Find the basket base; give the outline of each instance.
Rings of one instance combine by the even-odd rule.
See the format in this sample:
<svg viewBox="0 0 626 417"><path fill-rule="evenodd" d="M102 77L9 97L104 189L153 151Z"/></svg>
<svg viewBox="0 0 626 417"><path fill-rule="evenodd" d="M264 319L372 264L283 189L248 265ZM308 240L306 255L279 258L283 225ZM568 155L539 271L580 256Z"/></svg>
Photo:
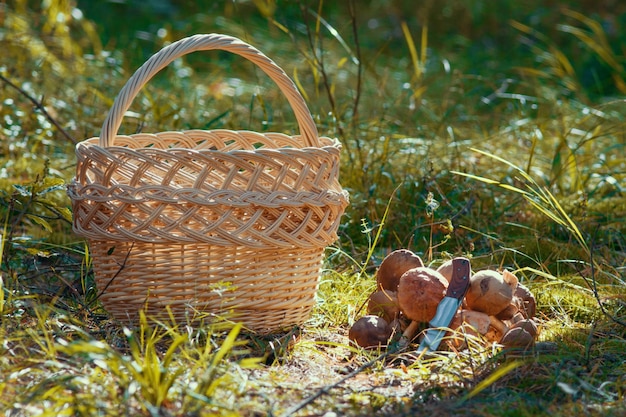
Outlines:
<svg viewBox="0 0 626 417"><path fill-rule="evenodd" d="M324 252L324 248L256 249L245 247L219 247L207 244L196 244L190 245L90 240L89 243L98 291L102 293L100 299L104 307L114 318L131 325L137 325L140 311L144 310L148 316L168 321L171 315L179 324L201 319L212 320L223 318L243 323L250 330L261 333L269 333L301 324L308 319L314 304Z"/></svg>

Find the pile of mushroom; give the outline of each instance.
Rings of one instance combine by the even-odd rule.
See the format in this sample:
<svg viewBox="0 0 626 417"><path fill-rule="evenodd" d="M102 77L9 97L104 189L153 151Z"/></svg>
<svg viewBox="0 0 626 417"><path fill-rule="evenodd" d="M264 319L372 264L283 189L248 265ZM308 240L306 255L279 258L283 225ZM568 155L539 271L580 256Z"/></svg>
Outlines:
<svg viewBox="0 0 626 417"><path fill-rule="evenodd" d="M438 305L444 297L452 274L452 261L445 262L436 270L425 266L420 257L406 249L399 249L392 252L384 258L376 274L377 289L370 296L367 303L367 314L356 321L349 331L349 337L352 342L364 348L383 348L394 342L409 344L421 328L428 329L428 323L435 315ZM519 282L516 276L508 271L480 270L471 275L469 289L461 306L452 320L440 349L461 350L467 348L470 340L481 344L498 343L506 348L529 348L533 346L538 335L538 329L534 319L536 311L536 301L529 289Z"/></svg>

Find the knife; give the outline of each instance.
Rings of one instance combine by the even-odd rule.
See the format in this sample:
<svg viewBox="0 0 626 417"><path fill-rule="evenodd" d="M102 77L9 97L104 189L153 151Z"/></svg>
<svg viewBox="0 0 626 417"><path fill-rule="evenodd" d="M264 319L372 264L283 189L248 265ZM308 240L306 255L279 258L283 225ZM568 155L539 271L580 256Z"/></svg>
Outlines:
<svg viewBox="0 0 626 417"><path fill-rule="evenodd" d="M453 270L452 277L447 290L445 296L438 305L436 313L432 320L429 322L430 328L426 333L424 338L418 348L417 352L421 352L427 350L433 351L437 349L446 332L444 328L448 326L456 313L469 287L470 281L470 263L468 259L463 257L458 257L453 259L452 264Z"/></svg>

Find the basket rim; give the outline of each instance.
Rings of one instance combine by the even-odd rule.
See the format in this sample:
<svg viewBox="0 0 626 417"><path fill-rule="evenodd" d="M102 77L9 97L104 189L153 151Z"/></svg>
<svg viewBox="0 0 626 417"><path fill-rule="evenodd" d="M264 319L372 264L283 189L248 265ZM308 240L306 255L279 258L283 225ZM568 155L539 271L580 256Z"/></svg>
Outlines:
<svg viewBox="0 0 626 417"><path fill-rule="evenodd" d="M149 139L154 139L160 142L160 136L171 135L192 135L200 133L219 134L249 134L257 136L264 136L271 139L276 137L284 139L293 139L293 142L298 142L302 135L290 135L279 132L259 132L251 130L209 129L211 130L193 129L187 129L183 130L167 130L156 132L143 132L131 134L119 134L115 135L116 142L120 139L125 140L123 145L115 144L107 146L102 146L100 136L94 136L80 141L76 146L77 150L87 147L101 148L106 150L121 149L139 151L146 149L158 149L166 151L183 149L188 151L201 152L242 153L272 151L291 151L298 152L300 151L323 150L334 148L341 150L343 146L341 142L336 138L325 136L317 136L319 144L315 146L285 146L275 147L265 146L254 149L234 149L225 151L220 149L200 148L193 148L181 146L161 148L151 146L147 147L143 146L131 147L129 145L137 145L136 138Z"/></svg>

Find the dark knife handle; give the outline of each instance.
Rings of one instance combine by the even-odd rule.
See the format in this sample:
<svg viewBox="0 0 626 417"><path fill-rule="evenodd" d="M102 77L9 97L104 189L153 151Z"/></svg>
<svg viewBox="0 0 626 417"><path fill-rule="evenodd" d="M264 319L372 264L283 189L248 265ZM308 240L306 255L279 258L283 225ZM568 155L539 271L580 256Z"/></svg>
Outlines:
<svg viewBox="0 0 626 417"><path fill-rule="evenodd" d="M453 271L451 280L446 293L446 297L450 297L462 300L469 288L470 276L471 273L470 262L467 258L461 257L457 257L452 260Z"/></svg>

